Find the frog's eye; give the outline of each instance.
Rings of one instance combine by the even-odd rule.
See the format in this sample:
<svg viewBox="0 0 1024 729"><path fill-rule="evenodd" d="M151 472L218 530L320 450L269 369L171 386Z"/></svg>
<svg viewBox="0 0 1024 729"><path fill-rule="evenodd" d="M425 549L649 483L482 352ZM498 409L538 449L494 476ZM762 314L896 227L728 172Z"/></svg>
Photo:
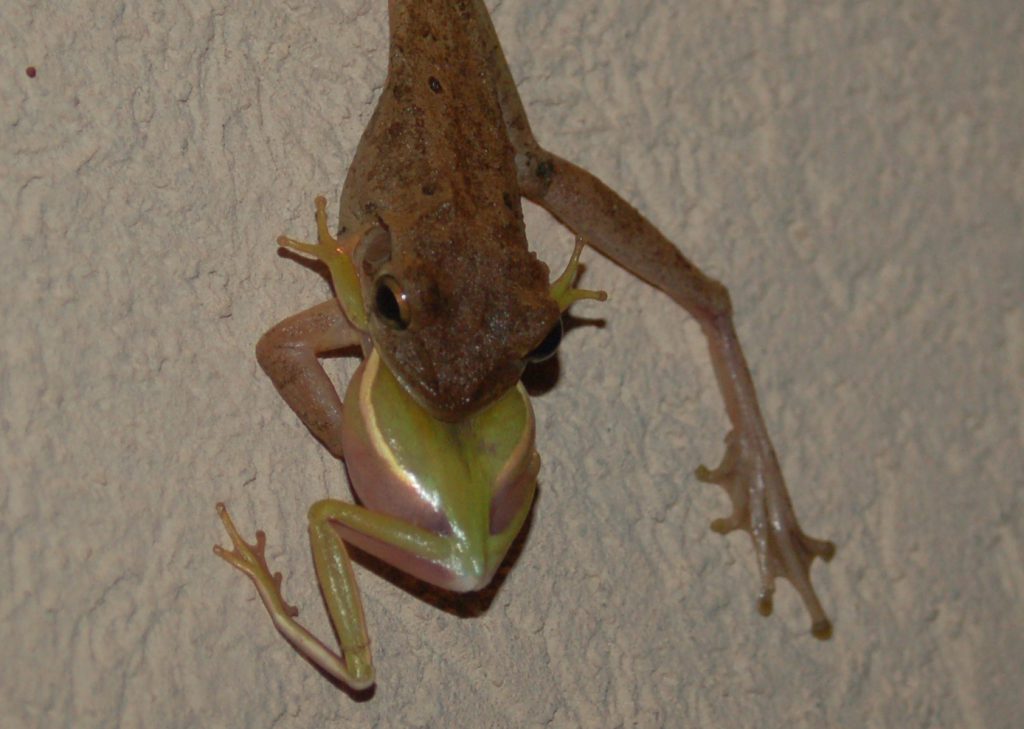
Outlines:
<svg viewBox="0 0 1024 729"><path fill-rule="evenodd" d="M393 328L400 330L407 328L410 322L410 312L408 298L398 281L392 277L386 275L379 278L375 284L374 301L375 312L387 324Z"/></svg>
<svg viewBox="0 0 1024 729"><path fill-rule="evenodd" d="M531 363L537 363L548 359L554 355L562 339L563 333L563 327L562 320L559 319L538 346L526 355L525 360Z"/></svg>

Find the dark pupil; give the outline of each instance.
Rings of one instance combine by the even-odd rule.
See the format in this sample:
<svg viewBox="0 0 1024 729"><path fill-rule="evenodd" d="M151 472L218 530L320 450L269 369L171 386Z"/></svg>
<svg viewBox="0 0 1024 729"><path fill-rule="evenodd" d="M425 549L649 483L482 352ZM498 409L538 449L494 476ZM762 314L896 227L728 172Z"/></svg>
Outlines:
<svg viewBox="0 0 1024 729"><path fill-rule="evenodd" d="M526 360L533 362L539 362L547 359L554 355L561 341L563 333L563 328L561 319L559 319L555 326L551 329L539 345L535 348L527 355Z"/></svg>
<svg viewBox="0 0 1024 729"><path fill-rule="evenodd" d="M376 310L381 317L397 326L404 326L405 322L403 322L399 303L394 293L389 286L382 282L378 285L375 298Z"/></svg>

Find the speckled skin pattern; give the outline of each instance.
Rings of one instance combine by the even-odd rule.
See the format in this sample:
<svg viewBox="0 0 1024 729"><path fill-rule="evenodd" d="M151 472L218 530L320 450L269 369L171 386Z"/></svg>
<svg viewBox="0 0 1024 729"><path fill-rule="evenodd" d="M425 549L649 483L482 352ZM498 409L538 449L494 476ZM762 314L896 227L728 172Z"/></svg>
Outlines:
<svg viewBox="0 0 1024 729"><path fill-rule="evenodd" d="M542 340L560 315L549 293L549 269L528 249L512 148L505 131L496 91L473 24L464 19L460 2L399 2L390 14L391 47L387 82L349 168L341 200L341 232L357 231L375 223L386 226L391 238L391 259L378 273L400 281L409 300L411 323L400 332L371 318L372 336L391 367L427 407L449 420L468 415L507 391L523 373L524 356Z"/></svg>
<svg viewBox="0 0 1024 729"><path fill-rule="evenodd" d="M725 418L700 329L664 296L593 254L581 285L609 289L610 299L568 330L557 360L533 388L543 466L536 511L514 565L492 590L467 603L417 600L415 585L358 568L382 681L371 701L351 702L279 639L248 585L208 551L222 533L210 502L230 496L239 521L267 528L289 597L322 635L329 631L307 550L302 549L309 504L347 489L337 463L289 412L252 357L253 343L270 324L329 295L329 284L275 253L277 235L310 232L313 195L334 199L383 86L389 22L383 2L301 0L259 4L9 0L0 13L0 226L5 232L0 279L0 698L4 727L290 729L319 727L751 727L1015 728L1024 712L1019 665L1024 652L1023 489L1024 309L1020 297L1024 197L1024 95L1019 90L1024 27L1020 0L951 0L713 3L691 0L510 0L487 2L535 131L550 146L616 187L705 269L729 284L767 418L804 518L840 546L833 564L814 572L837 626L830 643L808 637L802 604L780 589L774 619L758 618L747 586L757 573L746 536L717 537L706 523L728 503L721 490L696 483L687 469L720 453ZM524 206L531 248L558 271L573 239L533 206ZM327 367L343 383L355 364L339 359Z"/></svg>

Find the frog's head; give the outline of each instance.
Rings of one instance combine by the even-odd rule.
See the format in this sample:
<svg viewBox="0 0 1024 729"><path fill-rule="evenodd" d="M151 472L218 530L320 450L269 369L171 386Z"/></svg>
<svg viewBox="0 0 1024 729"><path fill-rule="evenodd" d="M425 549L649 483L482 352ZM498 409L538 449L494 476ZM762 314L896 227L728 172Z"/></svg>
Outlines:
<svg viewBox="0 0 1024 729"><path fill-rule="evenodd" d="M561 314L572 302L581 298L605 298L603 292L589 292L572 287L583 242L578 241L568 268L554 284L548 282L548 267L516 240L516 231L500 231L487 242L460 240L459 230L441 220L435 226L425 225L423 218L408 222L396 216L377 222L343 240L309 247L282 238L282 244L317 255L329 265L339 300L352 323L367 332L384 363L411 396L433 416L445 421L459 421L501 397L518 381L527 363L552 355L561 336ZM321 199L317 199L318 223L323 215Z"/></svg>
<svg viewBox="0 0 1024 729"><path fill-rule="evenodd" d="M370 335L384 362L415 399L437 419L458 421L497 399L515 385L533 351L559 325L560 309L550 292L547 266L527 251L462 245L458 240L422 238L397 246L387 255L390 232L379 228L372 230L355 254L363 283Z"/></svg>

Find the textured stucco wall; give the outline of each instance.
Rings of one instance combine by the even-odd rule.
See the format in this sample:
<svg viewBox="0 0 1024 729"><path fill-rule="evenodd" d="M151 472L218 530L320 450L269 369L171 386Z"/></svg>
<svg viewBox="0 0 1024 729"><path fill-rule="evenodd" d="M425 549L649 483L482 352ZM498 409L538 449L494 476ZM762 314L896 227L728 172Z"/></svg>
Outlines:
<svg viewBox="0 0 1024 729"><path fill-rule="evenodd" d="M808 531L837 541L838 557L814 576L837 627L831 643L813 641L794 592L782 584L774 618L754 614L755 566L747 538L711 534L707 522L726 510L725 494L692 478L694 466L718 461L725 423L700 331L667 300L589 252L586 284L610 290L612 302L576 310L605 324L574 329L563 346L556 386L536 399L544 467L538 507L518 562L490 600L439 602L359 568L380 679L373 700L355 704L296 656L273 630L249 583L210 553L223 536L212 504L227 499L244 530L267 529L271 564L286 573L285 592L319 633L327 635L305 539L305 509L318 497L347 493L340 467L307 434L257 369L251 347L264 328L327 294L321 278L274 253L278 233L312 234L312 196L334 197L384 76L386 45L384 0L296 0L287 3L26 1L4 0L0 15L0 228L0 722L4 727L749 727L1012 727L1024 712L1021 405L1024 398L1024 124L1024 11L1019 0L830 1L558 0L489 3L539 138L615 186L733 292L738 323L797 507ZM554 269L566 260L570 236L532 209L531 238ZM331 364L342 379L353 365Z"/></svg>

